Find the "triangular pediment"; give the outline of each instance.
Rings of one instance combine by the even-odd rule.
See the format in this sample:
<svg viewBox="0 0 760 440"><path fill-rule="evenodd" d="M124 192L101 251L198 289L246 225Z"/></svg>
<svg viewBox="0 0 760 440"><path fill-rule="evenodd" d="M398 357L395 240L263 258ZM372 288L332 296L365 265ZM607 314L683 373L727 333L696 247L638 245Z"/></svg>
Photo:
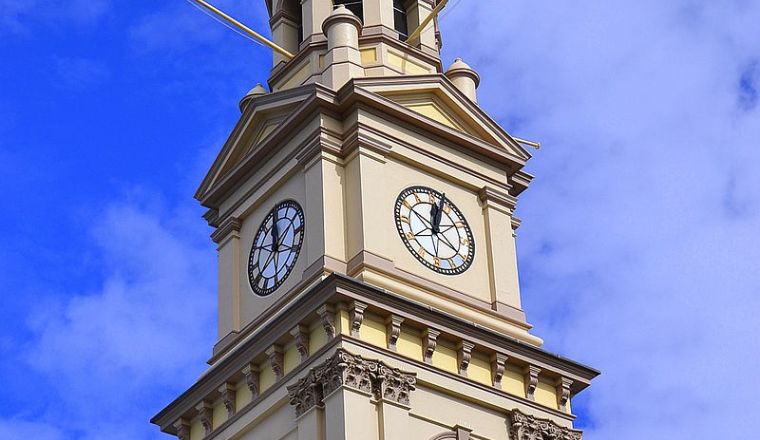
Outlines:
<svg viewBox="0 0 760 440"><path fill-rule="evenodd" d="M523 160L528 160L531 156L524 147L492 119L477 105L462 94L442 75L425 75L388 78L376 82L371 78L358 80L356 85L390 100L424 117L433 122L461 132L498 147Z"/></svg>
<svg viewBox="0 0 760 440"><path fill-rule="evenodd" d="M260 98L246 109L212 165L196 193L196 198L202 198L204 194L231 173L259 145L264 142L282 125L304 98L296 96L292 99L269 100Z"/></svg>

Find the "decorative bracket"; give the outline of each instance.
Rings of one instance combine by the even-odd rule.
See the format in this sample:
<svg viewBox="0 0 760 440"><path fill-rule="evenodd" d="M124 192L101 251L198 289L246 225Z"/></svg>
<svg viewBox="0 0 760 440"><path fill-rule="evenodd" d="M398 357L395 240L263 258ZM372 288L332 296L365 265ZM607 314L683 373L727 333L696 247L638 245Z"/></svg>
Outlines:
<svg viewBox="0 0 760 440"><path fill-rule="evenodd" d="M281 346L277 345L273 345L264 352L267 356L271 367L275 375L276 380L280 380L284 375L284 354Z"/></svg>
<svg viewBox="0 0 760 440"><path fill-rule="evenodd" d="M459 374L462 376L467 377L467 370L471 360L471 353L474 347L474 344L468 341L464 340L458 344L457 349L457 357Z"/></svg>
<svg viewBox="0 0 760 440"><path fill-rule="evenodd" d="M352 337L359 338L360 334L361 325L364 317L364 312L367 308L367 304L359 301L353 301L350 306L350 324L351 328L350 333Z"/></svg>
<svg viewBox="0 0 760 440"><path fill-rule="evenodd" d="M300 358L302 362L306 360L309 356L309 331L308 327L302 324L300 324L292 329L290 333L294 338L296 347L300 355Z"/></svg>
<svg viewBox="0 0 760 440"><path fill-rule="evenodd" d="M530 365L524 369L525 378L526 394L526 399L533 401L535 400L535 391L537 387L538 383L538 378L539 374L542 370L536 366Z"/></svg>
<svg viewBox="0 0 760 440"><path fill-rule="evenodd" d="M437 339L440 334L440 331L430 328L426 328L423 332L422 336L424 349L423 355L423 359L425 363L431 364L433 355L435 351L437 344Z"/></svg>
<svg viewBox="0 0 760 440"><path fill-rule="evenodd" d="M506 368L506 364L508 357L506 354L500 353L494 353L491 358L492 380L493 386L497 388L501 388L501 382Z"/></svg>
<svg viewBox="0 0 760 440"><path fill-rule="evenodd" d="M330 304L324 304L317 309L317 313L319 314L322 325L327 335L328 339L332 339L336 336L335 315L335 308Z"/></svg>
<svg viewBox="0 0 760 440"><path fill-rule="evenodd" d="M227 382L218 389L219 393L220 391L222 401L227 411L228 418L234 416L236 412L236 390L233 383Z"/></svg>
<svg viewBox="0 0 760 440"><path fill-rule="evenodd" d="M257 365L250 363L241 370L245 377L247 385L252 395L252 399L258 398L259 392L259 369Z"/></svg>
<svg viewBox="0 0 760 440"><path fill-rule="evenodd" d="M568 412L568 407L567 407L570 397L570 388L573 384L573 380L563 377L562 377L557 380L556 387L558 399L558 409L562 411Z"/></svg>
<svg viewBox="0 0 760 440"><path fill-rule="evenodd" d="M176 430L178 440L190 440L190 422L182 417L173 424Z"/></svg>
<svg viewBox="0 0 760 440"><path fill-rule="evenodd" d="M196 406L196 409L199 413L199 417L201 424L204 429L205 436L207 436L212 432L213 428L213 407L211 403L205 400Z"/></svg>
<svg viewBox="0 0 760 440"><path fill-rule="evenodd" d="M405 319L404 318L393 314L386 319L387 334L388 336L387 345L388 349L392 351L397 351L397 342L400 336L401 332L401 325Z"/></svg>

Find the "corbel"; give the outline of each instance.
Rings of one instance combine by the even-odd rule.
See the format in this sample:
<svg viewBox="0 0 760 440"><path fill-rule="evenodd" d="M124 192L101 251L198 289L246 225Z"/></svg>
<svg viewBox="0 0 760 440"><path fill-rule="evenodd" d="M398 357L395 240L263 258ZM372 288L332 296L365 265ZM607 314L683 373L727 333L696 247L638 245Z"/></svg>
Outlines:
<svg viewBox="0 0 760 440"><path fill-rule="evenodd" d="M335 308L330 304L324 304L317 309L317 312L320 317L321 323L327 335L328 339L332 339L336 336L335 315Z"/></svg>
<svg viewBox="0 0 760 440"><path fill-rule="evenodd" d="M364 313L368 305L359 301L352 301L350 305L350 333L352 337L359 338L360 334L361 325L364 317Z"/></svg>
<svg viewBox="0 0 760 440"><path fill-rule="evenodd" d="M386 326L388 338L387 342L387 346L389 350L393 351L397 351L397 342L400 336L401 332L401 325L404 320L404 318L394 314L391 314L386 320Z"/></svg>
<svg viewBox="0 0 760 440"><path fill-rule="evenodd" d="M295 340L295 345L300 355L300 358L302 362L306 360L309 356L309 330L307 326L302 324L299 324L289 332L293 336Z"/></svg>
<svg viewBox="0 0 760 440"><path fill-rule="evenodd" d="M181 418L176 421L173 425L176 430L176 433L178 440L190 440L190 423L186 418Z"/></svg>
<svg viewBox="0 0 760 440"><path fill-rule="evenodd" d="M213 407L211 403L205 400L204 400L194 408L198 411L201 424L204 430L204 435L207 436L212 432L213 428Z"/></svg>
<svg viewBox="0 0 760 440"><path fill-rule="evenodd" d="M526 390L526 397L528 400L535 401L535 391L537 387L538 383L538 378L539 374L542 370L536 366L530 365L524 369L524 378Z"/></svg>
<svg viewBox="0 0 760 440"><path fill-rule="evenodd" d="M284 354L281 346L277 345L271 345L265 352L268 358L271 368L275 375L276 380L280 380L284 375Z"/></svg>
<svg viewBox="0 0 760 440"><path fill-rule="evenodd" d="M440 334L440 331L431 328L427 328L423 331L422 336L424 349L423 358L424 362L430 364L432 363L432 358L436 348L437 344L437 339Z"/></svg>
<svg viewBox="0 0 760 440"><path fill-rule="evenodd" d="M559 410L567 412L568 410L567 406L570 398L570 388L573 384L573 380L564 377L560 377L556 383L556 392L558 399L558 408Z"/></svg>
<svg viewBox="0 0 760 440"><path fill-rule="evenodd" d="M227 382L218 389L221 395L221 399L227 411L227 415L229 419L236 414L236 389L233 383Z"/></svg>
<svg viewBox="0 0 760 440"><path fill-rule="evenodd" d="M472 350L474 347L474 343L464 340L462 340L457 346L457 357L459 374L462 376L467 377L467 370L471 360Z"/></svg>
<svg viewBox="0 0 760 440"><path fill-rule="evenodd" d="M259 379L260 371L257 365L250 363L240 371L245 375L246 383L252 395L252 399L258 398L259 394Z"/></svg>
<svg viewBox="0 0 760 440"><path fill-rule="evenodd" d="M491 357L492 383L495 388L501 388L501 382L506 368L506 364L508 357L506 354L496 352Z"/></svg>

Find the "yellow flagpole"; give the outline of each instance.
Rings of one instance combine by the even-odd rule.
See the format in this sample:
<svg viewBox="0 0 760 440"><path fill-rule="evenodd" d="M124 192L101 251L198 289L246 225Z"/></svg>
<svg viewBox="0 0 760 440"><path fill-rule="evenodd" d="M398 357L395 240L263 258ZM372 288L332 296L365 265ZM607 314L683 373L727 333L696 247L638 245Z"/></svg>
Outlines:
<svg viewBox="0 0 760 440"><path fill-rule="evenodd" d="M203 7L221 18L227 22L263 44L267 46L288 59L292 59L294 55L285 49L260 34L249 28L237 20L222 11L204 0L192 0L194 1Z"/></svg>
<svg viewBox="0 0 760 440"><path fill-rule="evenodd" d="M442 0L424 20L420 24L409 36L406 41L410 42L417 38L428 24L438 15L448 2L448 0Z"/></svg>

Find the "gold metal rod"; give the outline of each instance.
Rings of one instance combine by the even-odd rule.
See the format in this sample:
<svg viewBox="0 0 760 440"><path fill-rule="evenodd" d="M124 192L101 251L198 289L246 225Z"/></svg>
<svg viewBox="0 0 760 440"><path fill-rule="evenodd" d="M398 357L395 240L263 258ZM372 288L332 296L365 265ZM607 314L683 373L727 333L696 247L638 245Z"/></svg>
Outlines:
<svg viewBox="0 0 760 440"><path fill-rule="evenodd" d="M541 146L541 142L536 142L530 141L515 137L512 138L518 143L530 146L536 149L537 150L539 150Z"/></svg>
<svg viewBox="0 0 760 440"><path fill-rule="evenodd" d="M288 59L292 59L294 55L285 49L260 34L249 28L237 20L222 11L204 0L192 0L194 1L208 10L255 39Z"/></svg>
<svg viewBox="0 0 760 440"><path fill-rule="evenodd" d="M409 36L406 41L411 42L418 37L424 29L440 12L444 8L448 2L448 0L442 0L420 24Z"/></svg>

